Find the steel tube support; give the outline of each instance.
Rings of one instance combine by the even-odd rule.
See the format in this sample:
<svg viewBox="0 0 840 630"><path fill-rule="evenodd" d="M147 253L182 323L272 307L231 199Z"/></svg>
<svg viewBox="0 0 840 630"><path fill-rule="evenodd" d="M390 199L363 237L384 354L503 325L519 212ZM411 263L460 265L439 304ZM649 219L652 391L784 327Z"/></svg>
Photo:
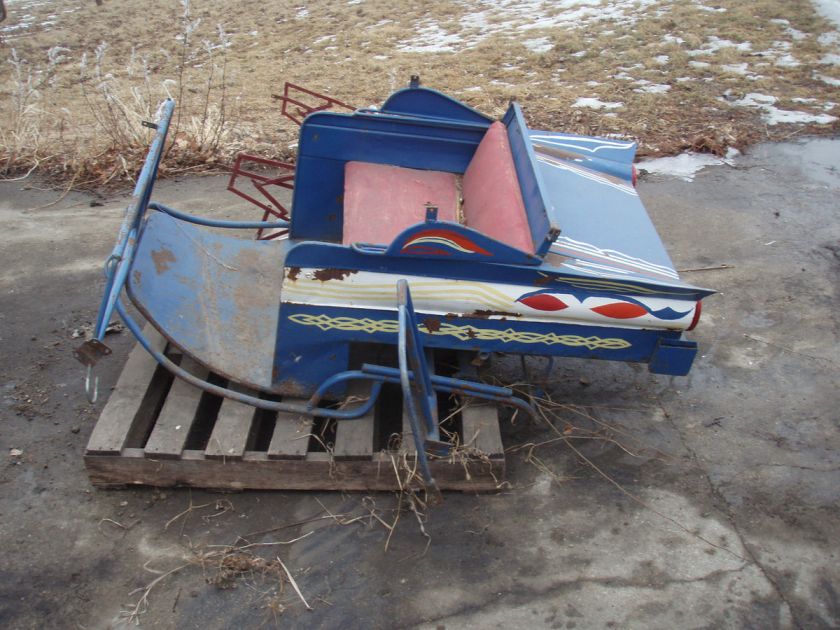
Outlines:
<svg viewBox="0 0 840 630"><path fill-rule="evenodd" d="M290 225L288 221L278 221L274 222L262 221L242 221L220 220L197 216L185 213L160 203L156 202L152 202L147 206L151 209L162 212L183 221L209 227L233 229L259 229L274 228L287 229Z"/></svg>

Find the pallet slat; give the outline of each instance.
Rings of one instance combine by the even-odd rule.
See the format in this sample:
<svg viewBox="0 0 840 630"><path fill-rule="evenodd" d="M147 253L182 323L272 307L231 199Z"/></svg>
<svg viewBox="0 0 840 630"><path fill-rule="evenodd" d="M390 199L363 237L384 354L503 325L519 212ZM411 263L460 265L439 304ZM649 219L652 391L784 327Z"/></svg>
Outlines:
<svg viewBox="0 0 840 630"><path fill-rule="evenodd" d="M498 409L492 405L479 405L472 399L468 399L468 404L461 410L462 422L463 444L468 447L474 448L490 456L503 456L504 451L500 431L498 415Z"/></svg>
<svg viewBox="0 0 840 630"><path fill-rule="evenodd" d="M363 416L357 419L338 421L334 453L335 459L369 459L374 450L375 407ZM348 396L364 399L370 391L357 380L348 386ZM360 403L351 403L355 405Z"/></svg>
<svg viewBox="0 0 840 630"><path fill-rule="evenodd" d="M92 483L99 487L119 487L127 485L151 485L159 487L189 486L219 489L289 490L390 491L398 488L389 454L376 452L369 460L331 460L328 453L309 453L305 460L269 460L265 453L246 451L244 459L225 461L205 458L202 451L185 450L179 459L162 459L157 461L146 458L142 449L124 449L123 456L89 456L85 461ZM498 489L498 480L504 476L504 463L492 461L491 467L484 464L471 468L469 478L465 475L463 463L451 464L444 460L432 460L429 465L440 489L473 492L494 491Z"/></svg>
<svg viewBox="0 0 840 630"><path fill-rule="evenodd" d="M268 459L305 459L308 450L309 438L313 423L313 418L285 412L278 412L272 438L267 453ZM306 399L288 398L282 399L286 402L298 404L306 404Z"/></svg>
<svg viewBox="0 0 840 630"><path fill-rule="evenodd" d="M201 399L202 391L180 379L176 378L172 385L153 429L144 450L147 457L152 458L178 458L183 451ZM203 379L208 376L208 370L190 358L184 357L181 362L181 367Z"/></svg>
<svg viewBox="0 0 840 630"><path fill-rule="evenodd" d="M158 365L152 356L138 344L132 350L120 376L93 430L86 449L89 454L118 454L124 446L135 417L140 410L150 382ZM144 329L144 334L156 350L163 352L167 342L152 326L148 325Z"/></svg>
<svg viewBox="0 0 840 630"><path fill-rule="evenodd" d="M222 459L226 458L241 459L244 455L255 414L255 408L249 405L226 398L219 409L215 423L205 451L207 457Z"/></svg>

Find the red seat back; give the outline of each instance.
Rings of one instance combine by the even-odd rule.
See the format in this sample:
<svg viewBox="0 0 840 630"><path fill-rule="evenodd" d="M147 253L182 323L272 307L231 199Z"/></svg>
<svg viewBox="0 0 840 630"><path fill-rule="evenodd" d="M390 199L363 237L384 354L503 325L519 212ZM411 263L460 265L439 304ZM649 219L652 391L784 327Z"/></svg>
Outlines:
<svg viewBox="0 0 840 630"><path fill-rule="evenodd" d="M534 245L516 172L507 132L505 125L499 121L492 123L478 147L463 177L463 212L465 225L501 242L528 253L534 253Z"/></svg>

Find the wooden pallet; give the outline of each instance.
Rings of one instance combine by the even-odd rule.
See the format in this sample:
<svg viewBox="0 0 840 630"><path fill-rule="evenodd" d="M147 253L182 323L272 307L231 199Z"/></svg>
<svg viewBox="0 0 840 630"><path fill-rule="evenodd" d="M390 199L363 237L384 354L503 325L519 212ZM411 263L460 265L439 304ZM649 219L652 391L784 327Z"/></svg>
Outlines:
<svg viewBox="0 0 840 630"><path fill-rule="evenodd" d="M403 416L400 388L386 385L375 409L358 420L334 422L260 410L232 400L212 396L172 376L138 345L133 349L115 387L94 428L84 458L91 482L100 488L138 484L163 487L184 486L221 489L392 490L398 487L393 464L414 466L415 454L407 421ZM505 461L496 406L441 399L441 409L463 407L447 424L465 446L456 457L431 461L433 475L441 490L496 491L504 477ZM155 345L191 372L207 378L204 368L167 348L164 338L148 327L146 332ZM209 375L213 381L225 386L225 381ZM364 391L354 390L349 393L364 395Z"/></svg>

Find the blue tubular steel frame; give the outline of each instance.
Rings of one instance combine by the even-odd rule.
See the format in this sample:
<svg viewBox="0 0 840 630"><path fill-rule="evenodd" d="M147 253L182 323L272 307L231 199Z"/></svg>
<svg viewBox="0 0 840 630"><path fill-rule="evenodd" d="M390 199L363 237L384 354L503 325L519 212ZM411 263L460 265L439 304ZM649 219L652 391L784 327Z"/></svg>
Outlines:
<svg viewBox="0 0 840 630"><path fill-rule="evenodd" d="M134 247L136 243L140 224L151 196L175 104L174 100L167 99L160 105L158 122L154 126L156 133L135 186L133 194L122 223L115 246L106 264L106 285L95 328L95 339L101 342L104 336L118 297L124 285L133 256Z"/></svg>
<svg viewBox="0 0 840 630"><path fill-rule="evenodd" d="M370 411L376 401L383 383L402 383L401 369L364 363L361 370L350 370L337 373L324 381L305 405L272 401L256 397L210 383L193 375L173 362L161 352L157 351L143 333L140 325L129 315L121 301L117 299L116 310L130 331L149 354L162 366L176 376L209 393L228 398L262 409L339 419L355 419ZM515 396L511 389L431 374L430 380L433 390L479 398L512 406L533 416L535 411L527 402ZM329 390L337 384L351 380L367 380L372 382L370 397L364 404L349 410L331 410L317 406ZM407 376L411 382L415 377L414 372L408 372Z"/></svg>
<svg viewBox="0 0 840 630"><path fill-rule="evenodd" d="M287 229L290 225L288 221L241 221L219 220L188 214L157 202L148 203L148 208L162 212L183 221L207 227L230 229L268 229L272 228Z"/></svg>
<svg viewBox="0 0 840 630"><path fill-rule="evenodd" d="M155 135L125 214L115 246L105 265L106 284L96 323L94 336L76 350L75 355L87 367L86 390L92 403L96 400L97 378L91 398L91 369L101 357L111 353L102 341L113 312L117 312L133 335L155 361L175 376L211 394L232 399L257 408L339 420L350 420L362 417L375 406L384 383L400 383L417 451L418 462L426 483L434 487L425 448L440 449L439 434L436 417L436 392L460 394L512 406L533 416L533 408L509 389L458 379L434 375L427 365L407 281L402 279L397 282L397 302L399 325L397 344L400 369L366 364L359 370L342 371L326 379L305 404L271 401L213 384L192 374L170 360L163 352L156 350L145 336L140 326L129 314L120 298L130 271L147 208L165 213L179 220L213 228L242 229L269 228L289 228L289 222L243 221L214 220L184 213L159 203L149 203L174 108L174 100L168 99L161 104ZM365 380L371 383L370 395L366 401L350 409L331 409L318 406L323 397L334 385L351 380Z"/></svg>
<svg viewBox="0 0 840 630"><path fill-rule="evenodd" d="M398 327L398 354L400 383L403 395L403 403L408 416L418 460L424 479L431 487L436 488L425 451L427 446L434 446L440 439L435 410L437 405L423 346L417 334L417 326L408 283L404 278L397 281Z"/></svg>

